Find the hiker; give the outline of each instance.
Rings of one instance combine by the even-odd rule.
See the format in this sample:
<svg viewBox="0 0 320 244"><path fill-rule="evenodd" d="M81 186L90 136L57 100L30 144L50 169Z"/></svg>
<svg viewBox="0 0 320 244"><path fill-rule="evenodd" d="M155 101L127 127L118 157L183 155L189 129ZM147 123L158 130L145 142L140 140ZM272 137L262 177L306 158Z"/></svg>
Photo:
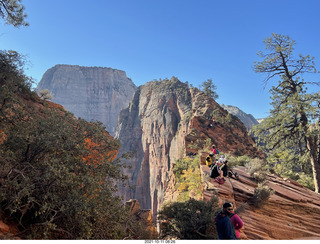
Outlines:
<svg viewBox="0 0 320 244"><path fill-rule="evenodd" d="M220 167L220 176L223 181L225 181L225 179L226 178L223 178L228 176L228 162L229 161L225 160Z"/></svg>
<svg viewBox="0 0 320 244"><path fill-rule="evenodd" d="M212 126L217 124L215 121L215 117L212 117L212 118L207 126L208 127L205 129L209 130L207 129L214 127Z"/></svg>
<svg viewBox="0 0 320 244"><path fill-rule="evenodd" d="M215 164L215 160L213 156L214 156L213 153L210 153L206 158L206 165L210 167L214 164Z"/></svg>
<svg viewBox="0 0 320 244"><path fill-rule="evenodd" d="M243 226L244 225L242 220L241 219L238 215L234 213L234 209L230 211L232 212L231 213L230 218L232 222L235 229L237 239L241 240L240 239L241 231L240 231ZM231 202L230 205L231 203L233 207L233 205Z"/></svg>
<svg viewBox="0 0 320 244"><path fill-rule="evenodd" d="M216 179L218 176L219 178L220 172L219 167L217 163L217 162L211 166L210 169L210 177Z"/></svg>
<svg viewBox="0 0 320 244"><path fill-rule="evenodd" d="M212 145L212 148L209 150L213 153L214 157L215 155L220 153L218 149L217 149L215 145Z"/></svg>
<svg viewBox="0 0 320 244"><path fill-rule="evenodd" d="M226 159L224 155L221 155L219 159L220 167L226 160Z"/></svg>
<svg viewBox="0 0 320 244"><path fill-rule="evenodd" d="M224 203L223 206L223 210L220 212L215 216L216 226L218 234L218 239L221 240L236 240L237 238L234 225L233 224L230 217L233 213L232 214L233 208L233 204L231 203Z"/></svg>
<svg viewBox="0 0 320 244"><path fill-rule="evenodd" d="M221 155L221 156L214 166L210 170L210 177L216 179L214 180L220 184L222 184L225 182L225 178L228 174L228 162L225 158L224 155Z"/></svg>

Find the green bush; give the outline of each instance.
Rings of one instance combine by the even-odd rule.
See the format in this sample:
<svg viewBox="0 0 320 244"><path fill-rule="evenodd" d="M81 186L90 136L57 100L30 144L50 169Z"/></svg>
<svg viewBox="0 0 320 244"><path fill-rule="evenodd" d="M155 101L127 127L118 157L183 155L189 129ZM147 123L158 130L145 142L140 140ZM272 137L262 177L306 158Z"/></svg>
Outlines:
<svg viewBox="0 0 320 244"><path fill-rule="evenodd" d="M179 192L178 201L187 201L191 195L196 198L202 197L202 188L200 170L200 157L199 155L193 158L187 157L176 161L175 166L174 164L173 170L175 177L176 184L176 188Z"/></svg>
<svg viewBox="0 0 320 244"><path fill-rule="evenodd" d="M298 182L309 189L314 190L314 185L312 172L309 155L307 154L302 155L297 153L293 150L287 149L281 149L274 152L268 156L268 161L271 170L272 170L277 174L283 177L289 178Z"/></svg>
<svg viewBox="0 0 320 244"><path fill-rule="evenodd" d="M255 188L254 194L251 200L251 201L255 207L262 207L269 198L274 192L271 188L263 183L259 183L257 188Z"/></svg>
<svg viewBox="0 0 320 244"><path fill-rule="evenodd" d="M245 155L236 157L231 155L227 155L227 158L229 163L229 167L232 169L233 167L240 166L246 166L244 165L252 160L249 156Z"/></svg>
<svg viewBox="0 0 320 244"><path fill-rule="evenodd" d="M216 239L217 233L216 235L214 217L219 209L218 202L218 198L212 198L210 202L202 201L198 201L194 199L191 199L185 202L176 202L168 206L165 206L159 213L158 218L160 222L161 228L160 238L163 239Z"/></svg>
<svg viewBox="0 0 320 244"><path fill-rule="evenodd" d="M126 178L121 172L122 165L118 161L114 161L114 157L119 147L119 142L111 138L100 123L90 123L81 119L77 120L74 116L55 105L39 99L30 89L31 84L29 79L24 75L21 58L16 52L10 52L0 51L0 58L0 191L0 209L9 217L8 221L12 221L18 224L21 238L42 239L122 239L128 235L128 228L136 223L129 221L129 210L123 205L121 199L116 194L118 184L123 182Z"/></svg>
<svg viewBox="0 0 320 244"><path fill-rule="evenodd" d="M315 187L314 189L314 182L313 177L302 172L303 173L299 173L297 177L297 182L308 188L309 188L309 189L314 191Z"/></svg>
<svg viewBox="0 0 320 244"><path fill-rule="evenodd" d="M124 212L120 198L115 197L116 183L123 177L120 173L120 163L111 162L112 156L107 153L97 153L97 151L113 153L118 147L118 142L110 140L105 134L104 128L97 124L89 123L83 120L75 120L72 114L51 110L43 110L41 116L35 114L29 115L30 120L21 120L17 117L10 117L14 122L14 126L8 126L5 131L7 137L5 142L0 146L1 162L0 207L11 216L12 220L18 223L24 234L30 238L50 239L54 238L93 239L104 237L119 238L118 230ZM100 231L100 226L104 226L104 230Z"/></svg>
<svg viewBox="0 0 320 244"><path fill-rule="evenodd" d="M251 177L252 177L258 182L263 182L267 177L267 172L266 163L263 159L255 158L245 164L245 166L247 169L247 170Z"/></svg>

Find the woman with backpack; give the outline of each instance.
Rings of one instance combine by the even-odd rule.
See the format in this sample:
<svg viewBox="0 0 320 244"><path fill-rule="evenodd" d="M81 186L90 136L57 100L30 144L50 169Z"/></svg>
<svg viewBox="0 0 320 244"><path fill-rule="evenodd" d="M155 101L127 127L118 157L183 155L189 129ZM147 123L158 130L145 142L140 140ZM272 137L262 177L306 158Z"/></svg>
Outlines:
<svg viewBox="0 0 320 244"><path fill-rule="evenodd" d="M220 153L218 149L217 149L215 145L212 145L212 148L209 150L213 153L214 157L215 155Z"/></svg>

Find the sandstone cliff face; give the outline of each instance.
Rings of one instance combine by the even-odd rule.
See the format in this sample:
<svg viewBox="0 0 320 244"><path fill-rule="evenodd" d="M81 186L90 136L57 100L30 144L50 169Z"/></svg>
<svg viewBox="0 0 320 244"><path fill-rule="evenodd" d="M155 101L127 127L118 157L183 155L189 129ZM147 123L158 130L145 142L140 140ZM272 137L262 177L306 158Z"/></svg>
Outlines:
<svg viewBox="0 0 320 244"><path fill-rule="evenodd" d="M129 178L132 188L122 186L119 193L127 200L133 198L138 200L142 208L151 209L155 217L162 203L169 183L173 179L172 168L176 160L191 152L196 152L204 146L204 141L209 138L224 152L253 155L257 156L262 155L253 147L254 143L239 119L233 117L235 127L232 127L219 123L210 128L206 128L210 120L210 114L215 110L219 110L222 117L229 114L215 102L196 89L189 89L187 85L173 77L169 80L150 82L137 89L129 106L120 113L118 128L115 136L120 140L121 146L119 150L119 155L126 152L131 152L131 158L123 161L132 168L124 169Z"/></svg>
<svg viewBox="0 0 320 244"><path fill-rule="evenodd" d="M54 95L53 102L60 104L67 110L73 113L76 117L80 117L88 121L99 121L103 123L109 133L113 136L116 130L117 121L120 110L128 106L136 87L132 81L126 77L126 72L109 68L99 67L86 67L71 65L56 65L45 73L38 85L37 90L49 89Z"/></svg>
<svg viewBox="0 0 320 244"><path fill-rule="evenodd" d="M246 113L242 111L242 110L235 106L228 105L224 105L222 104L221 106L230 113L239 118L245 126L246 127L248 131L255 125L259 124L259 122L252 116L254 115L248 114Z"/></svg>

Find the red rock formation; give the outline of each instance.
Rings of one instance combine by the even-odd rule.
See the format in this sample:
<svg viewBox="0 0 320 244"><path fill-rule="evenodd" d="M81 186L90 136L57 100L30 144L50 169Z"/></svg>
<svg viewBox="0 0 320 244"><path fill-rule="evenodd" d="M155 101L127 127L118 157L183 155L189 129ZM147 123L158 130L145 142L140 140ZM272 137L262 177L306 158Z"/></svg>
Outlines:
<svg viewBox="0 0 320 244"><path fill-rule="evenodd" d="M250 202L257 184L250 176L242 166L238 166L233 170L240 175L239 180L228 178L224 184L220 185L210 178L209 183L204 180L204 187L203 196L204 200L210 200L211 196L218 192L219 199L221 204L227 201L233 201L237 207L243 210L238 214L244 222L244 227L241 234L241 239L252 240L280 240L303 239L320 239L320 234L319 230L320 222L320 195L304 187L298 183L292 180L284 179L273 174L269 174L267 178L267 185L275 191L261 208L254 207ZM201 167L203 175L203 179L209 179L204 175L208 175L210 169L203 164Z"/></svg>
<svg viewBox="0 0 320 244"><path fill-rule="evenodd" d="M0 210L0 239L7 240L16 240L20 239L14 236L19 232L17 225L11 222L9 224L6 220L5 214Z"/></svg>
<svg viewBox="0 0 320 244"><path fill-rule="evenodd" d="M248 134L246 129L239 119L232 115L230 122L226 123L221 122L229 114L223 109L211 98L205 95L197 89L189 89L187 85L174 78L169 80L150 82L138 88L128 108L120 112L118 128L116 135L122 146L119 151L119 155L126 152L131 152L131 158L123 162L132 167L125 169L124 173L128 174L132 188L126 187L121 187L120 194L127 200L133 198L138 200L143 208L152 210L154 217L160 208L166 194L171 194L168 188L170 181L174 179L172 172L173 165L177 159L184 157L188 153L195 153L204 148L206 139L211 139L221 151L237 155L264 156L254 146L254 142ZM207 128L214 111L218 111L220 122L210 128Z"/></svg>

